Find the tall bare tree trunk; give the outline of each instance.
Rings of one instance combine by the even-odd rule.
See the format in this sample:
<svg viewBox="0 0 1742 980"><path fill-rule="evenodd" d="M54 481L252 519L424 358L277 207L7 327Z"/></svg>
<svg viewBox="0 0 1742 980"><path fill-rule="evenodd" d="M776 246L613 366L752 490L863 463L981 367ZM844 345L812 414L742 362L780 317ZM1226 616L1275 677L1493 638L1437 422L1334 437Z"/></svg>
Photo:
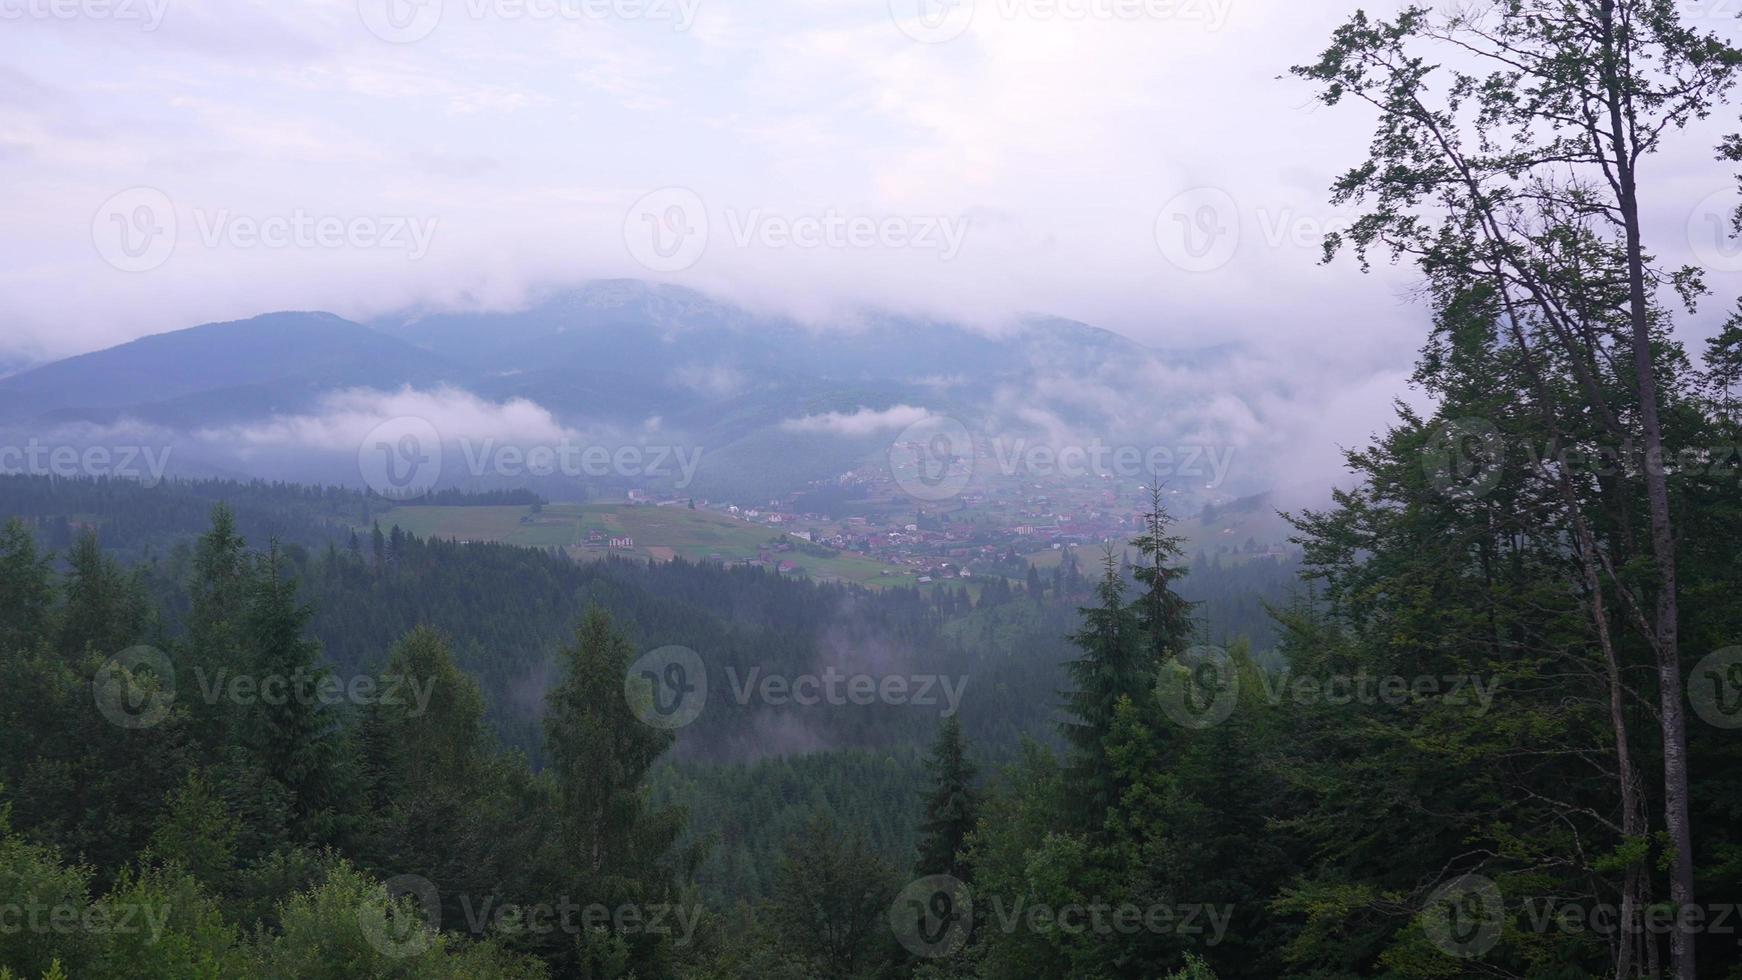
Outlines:
<svg viewBox="0 0 1742 980"><path fill-rule="evenodd" d="M1670 898L1678 910L1678 926L1672 933L1672 956L1676 978L1690 980L1695 977L1694 935L1682 926L1679 910L1694 905L1693 868L1683 679L1679 651L1677 580L1674 533L1672 527L1640 255L1636 201L1629 186L1622 199L1628 224L1630 296L1635 363L1643 437L1645 480L1649 509L1653 551L1658 577L1656 604L1656 650L1663 747L1666 827L1675 850L1670 881Z"/></svg>
<svg viewBox="0 0 1742 980"><path fill-rule="evenodd" d="M1695 938L1682 911L1694 905L1693 869L1683 683L1679 651L1677 573L1650 328L1650 306L1646 288L1635 167L1638 152L1631 93L1621 67L1631 53L1621 49L1632 40L1616 35L1616 0L1603 0L1601 7L1605 85L1619 207L1625 231L1631 337L1644 452L1644 474L1657 585L1654 647L1657 661L1664 772L1666 829L1673 847L1669 894L1678 919L1671 936L1672 969L1677 980L1692 980L1696 976Z"/></svg>
<svg viewBox="0 0 1742 980"><path fill-rule="evenodd" d="M1609 717L1615 743L1622 835L1631 841L1646 837L1649 823L1640 796L1641 784L1632 757L1620 656L1616 648L1604 594L1597 541L1565 469L1557 467L1552 474L1545 468L1542 475L1552 479L1567 510L1573 532L1582 587L1588 597L1585 604L1604 658L1604 674L1607 686ZM1621 892L1618 938L1612 946L1616 980L1636 976L1646 955L1634 944L1651 941L1648 931L1634 927L1644 905L1641 897L1649 880L1645 862L1636 858L1627 865ZM1563 444L1554 398L1538 367L1536 354L1523 327L1519 310L1508 288L1503 286L1499 291L1512 337L1542 412L1545 429L1553 445ZM1656 976L1655 956L1652 961L1650 976Z"/></svg>

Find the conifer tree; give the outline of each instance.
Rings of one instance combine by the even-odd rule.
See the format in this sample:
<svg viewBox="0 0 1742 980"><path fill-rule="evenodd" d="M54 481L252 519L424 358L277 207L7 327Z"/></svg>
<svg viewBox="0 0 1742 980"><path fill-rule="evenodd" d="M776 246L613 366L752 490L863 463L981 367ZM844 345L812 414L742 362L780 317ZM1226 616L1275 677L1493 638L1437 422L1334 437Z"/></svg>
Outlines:
<svg viewBox="0 0 1742 980"><path fill-rule="evenodd" d="M1115 553L1109 548L1103 556L1103 575L1096 589L1097 605L1080 609L1084 625L1072 638L1084 655L1066 665L1067 674L1074 687L1063 704L1068 717L1062 724L1062 732L1073 754L1066 774L1085 830L1097 828L1106 812L1119 798L1119 781L1106 755L1106 744L1121 700L1144 701L1153 677L1142 668L1147 659L1142 652L1137 617L1125 599L1126 588Z"/></svg>
<svg viewBox="0 0 1742 980"><path fill-rule="evenodd" d="M54 593L50 567L51 556L39 553L33 535L19 519L11 519L0 530L0 655L24 649L33 649L46 632L52 609Z"/></svg>
<svg viewBox="0 0 1742 980"><path fill-rule="evenodd" d="M925 799L925 819L920 823L921 838L915 872L921 876L947 874L963 881L968 881L972 873L961 855L966 838L974 829L978 816L978 795L974 785L976 767L967 759L967 748L958 716L952 715L942 722L925 765L932 779L932 786Z"/></svg>
<svg viewBox="0 0 1742 980"><path fill-rule="evenodd" d="M876 977L894 947L885 916L897 889L892 870L870 850L860 834L844 834L824 812L813 813L802 832L789 841L776 886L772 912L781 943L804 961L807 976L842 978Z"/></svg>
<svg viewBox="0 0 1742 980"><path fill-rule="evenodd" d="M296 813L306 819L318 809L330 788L334 720L315 696L328 672L322 662L318 643L306 636L313 610L297 601L295 580L288 577L283 554L275 540L264 555L259 557L248 587L244 629L250 646L253 684L260 694L248 699L243 726L248 735L246 740L269 775L293 793Z"/></svg>
<svg viewBox="0 0 1742 980"><path fill-rule="evenodd" d="M1175 585L1189 570L1178 562L1183 553L1183 538L1170 533L1171 520L1163 505L1161 489L1152 489L1151 509L1144 516L1144 533L1132 542L1142 557L1132 573L1144 590L1136 600L1138 624L1146 639L1150 670L1186 646L1192 632L1191 614L1192 604L1175 592Z"/></svg>
<svg viewBox="0 0 1742 980"><path fill-rule="evenodd" d="M237 532L234 515L227 505L221 503L214 506L211 516L211 527L197 542L193 558L193 576L189 586L190 600L189 630L197 642L207 633L232 619L243 604L248 572L244 540Z"/></svg>
<svg viewBox="0 0 1742 980"><path fill-rule="evenodd" d="M65 609L62 617L60 649L67 657L77 659L90 653L105 657L112 656L142 639L148 617L146 605L137 574L128 575L114 559L103 553L94 532L86 530L75 542L69 558L70 572L65 585Z"/></svg>
<svg viewBox="0 0 1742 980"><path fill-rule="evenodd" d="M628 641L614 629L608 614L596 607L590 610L576 632L575 642L562 653L568 669L566 679L547 696L546 748L551 770L558 781L562 804L564 842L586 872L600 876L640 874L634 846L638 819L648 810L643 785L647 771L672 742L672 735L640 722L623 695L623 679L631 660Z"/></svg>

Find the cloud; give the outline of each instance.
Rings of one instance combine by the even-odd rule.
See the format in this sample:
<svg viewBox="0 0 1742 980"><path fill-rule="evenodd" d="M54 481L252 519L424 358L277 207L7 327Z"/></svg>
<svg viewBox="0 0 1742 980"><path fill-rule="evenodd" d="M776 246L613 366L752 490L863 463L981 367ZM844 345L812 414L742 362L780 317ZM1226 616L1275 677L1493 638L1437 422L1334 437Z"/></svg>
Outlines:
<svg viewBox="0 0 1742 980"><path fill-rule="evenodd" d="M865 436L887 431L898 431L931 415L925 408L902 404L881 410L861 408L849 413L837 412L810 415L783 421L781 426L785 431L805 433L823 433L846 436Z"/></svg>
<svg viewBox="0 0 1742 980"><path fill-rule="evenodd" d="M355 453L374 428L394 419L413 418L429 422L444 442L459 441L507 440L517 444L548 444L580 438L580 434L561 425L548 410L526 399L513 399L496 404L459 388L445 387L422 391L408 386L392 393L368 389L348 389L322 395L317 412L275 416L264 421L196 431L195 438L212 445L233 445L245 456L260 451L306 450Z"/></svg>
<svg viewBox="0 0 1742 980"><path fill-rule="evenodd" d="M1382 426L1388 409L1367 387L1402 377L1426 333L1427 313L1408 292L1409 270L1319 264L1317 235L1343 218L1325 203L1335 175L1360 161L1373 122L1354 106L1327 111L1285 69L1313 58L1358 4L1253 0L1211 5L1227 18L1061 19L1045 10L1203 8L1207 5L979 3L969 30L942 44L904 36L884 2L700 3L690 29L643 18L543 19L514 11L596 8L582 4L447 3L440 27L418 43L390 44L368 32L355 0L175 0L157 30L92 17L8 21L0 46L0 151L11 192L0 202L0 362L74 355L153 333L284 309L326 309L357 320L409 306L510 307L538 288L618 276L672 279L764 313L786 313L827 329L867 307L989 325L1032 311L1068 316L1168 349L1236 341L1253 353L1213 375L1135 365L1097 378L1056 371L1042 393L999 392L1000 419L1075 440L1085 417L1114 419L1135 440L1175 433L1254 447L1250 459L1316 455L1335 468L1331 433L1308 425L1314 412L1338 412L1338 431ZM199 240L196 215L223 212L259 221L300 211L321 217L439 221L429 255L365 248L248 248ZM849 217L966 220L960 254L910 247L783 247L733 242L727 215L800 220L834 211ZM1723 119L1693 126L1654 160L1647 243L1668 265L1690 260L1689 215L1732 180L1709 162ZM92 243L99 209L120 191L156 187L173 201L182 228L162 266L142 273L107 266ZM631 204L662 187L687 187L703 200L712 231L694 266L666 274L640 266L625 244ZM1157 219L1176 196L1205 186L1225 192L1234 244L1225 264L1181 269L1157 245ZM352 404L247 430L246 440L343 443L376 407ZM1715 330L1742 273L1712 270L1713 301L1681 331L1686 341ZM745 384L728 368L683 367L677 382L713 394ZM459 426L515 422L517 408L468 406ZM850 428L883 424L851 413L796 424ZM1379 0L1376 16L1405 1Z"/></svg>
<svg viewBox="0 0 1742 980"><path fill-rule="evenodd" d="M737 394L747 388L748 380L742 371L728 365L689 364L678 367L672 374L672 380L678 385L709 396L720 397Z"/></svg>

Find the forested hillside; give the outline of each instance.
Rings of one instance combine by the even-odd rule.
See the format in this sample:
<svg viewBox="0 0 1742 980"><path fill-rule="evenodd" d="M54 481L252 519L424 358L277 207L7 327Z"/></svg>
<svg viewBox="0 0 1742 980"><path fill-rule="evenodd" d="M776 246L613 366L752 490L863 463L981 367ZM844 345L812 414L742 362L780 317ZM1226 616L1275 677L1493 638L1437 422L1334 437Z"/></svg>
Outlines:
<svg viewBox="0 0 1742 980"><path fill-rule="evenodd" d="M424 805L484 807L489 794L561 794L553 709L574 684L576 657L615 657L673 642L703 651L716 702L674 737L634 723L658 746L628 778L663 827L664 896L687 894L717 912L778 899L794 838L850 835L864 854L848 863L856 873L904 866L920 838L926 770L917 751L943 720L962 720L984 765L1012 759L1024 738L1051 741L1078 580L1065 576L1066 595L1028 594L1023 586L986 591L977 604L963 592L870 591L783 578L760 570L614 561L580 564L533 549L423 541L395 530L363 536L342 530L346 514L367 513L367 498L284 486L9 482L4 503L14 515L3 547L11 669L5 728L14 740L4 781L20 846L41 846L83 865L93 889L187 870L195 880L154 878L162 887L190 889L258 917L230 925L275 928L282 888L346 879L353 865L387 880L419 831L375 823L431 818L378 811L375 781L414 778L391 755L442 733L467 781ZM832 670L914 678L912 703L761 704L734 696L760 673L788 676ZM215 504L206 533L158 552L192 507L233 495L253 525L311 542L248 544L228 503ZM453 852L407 858L429 880L432 859L473 883L490 879L480 852ZM162 861L163 834L194 831L222 838L179 842L176 869ZM251 687L260 677L289 678L296 695L276 701ZM125 529L131 565L101 547L110 529ZM400 750L381 743L395 724L419 733ZM607 697L627 709L619 690L593 688L586 705ZM128 760L119 771L107 771L111 744ZM374 699L354 692L378 678ZM73 535L64 553L43 546Z"/></svg>
<svg viewBox="0 0 1742 980"><path fill-rule="evenodd" d="M702 650L716 698L704 715L682 730L655 775L655 791L692 809L688 840L716 840L697 878L713 899L766 898L786 838L817 808L866 835L875 853L898 860L914 846L913 801L923 778L918 751L947 707L944 686L959 686L959 713L988 766L1013 759L1022 738L1054 741L1054 705L1084 583L1067 575L1063 594L994 589L977 604L959 590L924 599L909 591L884 593L784 578L754 569L617 560L580 564L533 549L421 540L392 528L379 534L348 531L381 505L364 494L281 485L173 481L153 488L120 481L0 477L0 506L31 523L37 543L66 564L73 538L89 529L102 549L121 559L154 604L144 627L148 641L165 646L186 629L193 603L188 585L202 561L189 529L210 523L210 508L222 500L244 542L284 541L280 559L311 611L308 628L326 666L342 678L380 670L395 641L422 625L440 630L457 665L479 683L486 726L500 745L542 766L544 697L562 669L558 652L590 605L606 608L639 650L674 643ZM827 669L938 676L936 705L739 705L732 693L760 675L792 676ZM1242 629L1268 636L1272 624L1260 606L1263 595L1282 602L1293 574L1266 561L1206 570L1203 634Z"/></svg>
<svg viewBox="0 0 1742 980"><path fill-rule="evenodd" d="M1738 15L1721 4L1672 0L1513 0L1356 10L1332 26L1315 3L869 3L785 5L779 14L644 28L673 4L535 13L522 4L440 4L326 4L281 36L279 4L177 5L162 35L73 67L92 20L134 18L140 4L8 4L8 54L0 156L26 176L8 221L37 229L0 282L52 297L31 321L121 342L0 379L0 470L0 518L0 980L1576 980L1742 980L1742 307ZM263 297L346 294L361 314L276 314L144 338L82 289L91 244L144 322ZM1047 296L1062 275L1084 308L1152 307L1164 321L1145 344L1054 316L977 324L866 310L865 295L960 312ZM498 253L444 237L413 286L441 215L317 216L295 202L318 181L399 211L443 204ZM661 280L533 290L536 267L592 262L619 249ZM1330 39L1282 79L1241 59L1308 24ZM1314 110L1313 126L1243 133L1237 115L1269 100ZM695 439L710 462L676 481L634 461ZM246 472L374 487L162 477L183 447L196 453L182 474ZM207 201L265 202L250 187L271 187L291 215L207 214ZM617 224L612 196L643 171L697 183L638 191ZM417 251L377 266L352 254L411 229ZM765 313L670 284L692 267ZM1289 100L1247 98L1235 73L1296 86ZM1332 175L1326 211L1300 213L1300 189ZM612 459L599 473L558 468L559 450ZM973 217L991 249L961 252ZM555 228L495 216L547 211Z"/></svg>

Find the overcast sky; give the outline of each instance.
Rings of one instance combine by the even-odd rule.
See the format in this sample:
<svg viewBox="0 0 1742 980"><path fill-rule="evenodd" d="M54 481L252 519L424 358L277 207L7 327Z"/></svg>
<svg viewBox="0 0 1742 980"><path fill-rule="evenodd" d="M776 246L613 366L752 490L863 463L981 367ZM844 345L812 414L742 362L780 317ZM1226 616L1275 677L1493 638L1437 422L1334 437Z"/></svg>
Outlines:
<svg viewBox="0 0 1742 980"><path fill-rule="evenodd" d="M0 354L65 355L168 329L277 309L326 309L355 318L411 304L509 306L531 286L605 276L657 277L825 323L862 303L994 322L1020 310L1070 315L1167 347L1239 339L1276 351L1320 351L1301 368L1400 378L1421 338L1425 314L1408 296L1406 274L1317 266L1317 237L1336 216L1323 204L1332 175L1360 158L1371 122L1358 108L1323 110L1285 69L1316 54L1352 0L612 0L0 0L0 171L5 179ZM1666 257L1688 252L1689 230L1726 205L1733 186L1703 134L1654 164L1668 178L1651 207ZM1720 295L1742 292L1734 267L1713 278ZM1728 31L1710 2L1690 7Z"/></svg>

